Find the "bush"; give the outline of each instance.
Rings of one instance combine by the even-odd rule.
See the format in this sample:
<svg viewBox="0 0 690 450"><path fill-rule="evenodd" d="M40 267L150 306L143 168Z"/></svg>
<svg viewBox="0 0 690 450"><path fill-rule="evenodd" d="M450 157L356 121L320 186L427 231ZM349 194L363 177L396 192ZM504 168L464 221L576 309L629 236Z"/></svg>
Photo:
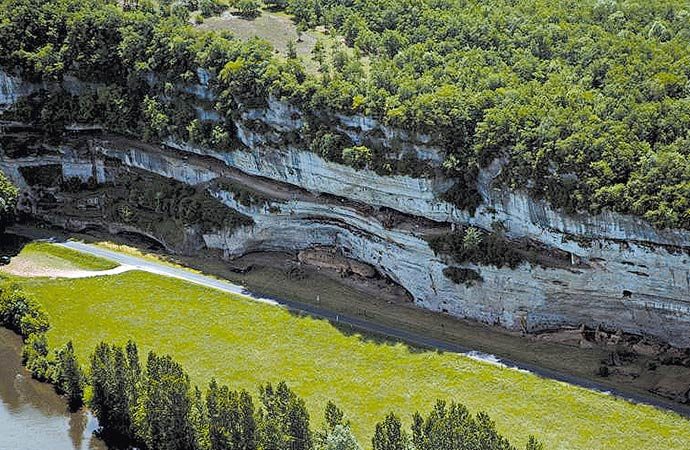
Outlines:
<svg viewBox="0 0 690 450"><path fill-rule="evenodd" d="M482 276L475 270L467 268L452 267L448 267L443 269L443 273L446 277L452 281L457 284L465 284L468 288L476 283L480 283L484 281Z"/></svg>
<svg viewBox="0 0 690 450"><path fill-rule="evenodd" d="M475 264L492 265L498 268L505 267L516 268L527 259L516 248L516 244L509 241L500 230L489 233L481 232L475 228L469 228L455 232L429 238L429 244L435 253L448 255L458 264L470 262Z"/></svg>
<svg viewBox="0 0 690 450"><path fill-rule="evenodd" d="M198 6L201 13L205 17L211 17L219 14L226 8L223 4L217 0L199 0Z"/></svg>
<svg viewBox="0 0 690 450"><path fill-rule="evenodd" d="M359 169L363 169L371 162L372 158L372 152L368 147L364 146L355 146L353 147L347 147L342 150L342 160L347 164L355 168Z"/></svg>
<svg viewBox="0 0 690 450"><path fill-rule="evenodd" d="M18 195L18 190L5 176L1 171L0 174L0 233L2 233L5 225L12 219Z"/></svg>
<svg viewBox="0 0 690 450"><path fill-rule="evenodd" d="M37 301L22 291L16 286L4 286L0 288L0 325L1 325L19 334L26 339L32 334L41 334L46 332L49 328L48 316Z"/></svg>
<svg viewBox="0 0 690 450"><path fill-rule="evenodd" d="M254 18L260 15L261 11L260 10L261 3L257 0L240 0L236 3L236 7L239 15L246 18Z"/></svg>

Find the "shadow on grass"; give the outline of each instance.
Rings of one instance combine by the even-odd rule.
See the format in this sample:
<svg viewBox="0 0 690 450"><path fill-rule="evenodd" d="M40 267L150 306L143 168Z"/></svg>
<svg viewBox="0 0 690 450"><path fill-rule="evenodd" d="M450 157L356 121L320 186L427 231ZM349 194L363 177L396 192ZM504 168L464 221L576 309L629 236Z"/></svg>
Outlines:
<svg viewBox="0 0 690 450"><path fill-rule="evenodd" d="M260 295L255 292L245 291L248 295L272 300L288 308L287 312L295 317L302 318L309 317L318 320L326 321L334 328L347 337L357 337L361 342L384 346L396 346L403 343L410 354L419 354L428 352L443 353L443 351L434 347L433 345L413 344L403 337L397 337L390 334L393 330L389 330L388 327L381 326L363 319L342 315L307 304L289 301L269 296ZM375 331L371 328L380 330Z"/></svg>

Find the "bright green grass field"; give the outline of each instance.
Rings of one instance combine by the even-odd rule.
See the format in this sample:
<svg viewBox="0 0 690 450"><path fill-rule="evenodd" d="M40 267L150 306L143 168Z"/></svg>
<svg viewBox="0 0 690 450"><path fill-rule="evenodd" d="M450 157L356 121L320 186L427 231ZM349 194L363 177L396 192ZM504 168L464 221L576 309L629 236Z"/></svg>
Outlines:
<svg viewBox="0 0 690 450"><path fill-rule="evenodd" d="M67 248L45 242L31 242L24 246L19 256L21 258L31 260L41 265L58 269L71 270L92 270L96 271L109 270L118 267L117 263L86 254Z"/></svg>
<svg viewBox="0 0 690 450"><path fill-rule="evenodd" d="M48 311L53 327L49 335L52 345L58 345L72 339L83 362L100 340L123 343L130 338L139 343L141 350L171 354L184 365L195 382L205 386L212 376L236 388L244 388L254 392L261 382L285 380L306 400L315 424L320 427L323 407L329 398L337 402L352 421L354 431L365 446L369 447L374 424L390 411L396 411L408 421L414 410L427 411L437 398L458 400L474 411L486 410L497 423L498 429L522 447L528 434L533 433L550 449L690 449L690 422L676 415L514 370L506 369L458 355L412 349L402 344L380 343L343 333L326 321L295 316L281 308L258 303L176 280L139 272L130 272L116 276L75 280L21 280L27 291L34 293Z"/></svg>

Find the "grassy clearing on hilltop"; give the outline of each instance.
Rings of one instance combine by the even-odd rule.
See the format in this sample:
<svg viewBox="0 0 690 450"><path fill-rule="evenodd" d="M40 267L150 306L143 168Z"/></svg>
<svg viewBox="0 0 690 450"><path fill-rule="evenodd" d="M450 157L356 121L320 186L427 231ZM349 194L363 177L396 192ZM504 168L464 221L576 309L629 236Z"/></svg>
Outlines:
<svg viewBox="0 0 690 450"><path fill-rule="evenodd" d="M283 58L287 55L289 42L294 42L296 54L308 72L314 74L318 73L319 65L315 59L313 51L319 40L323 46L329 62L334 52L341 51L346 53L352 57L356 56L355 52L346 46L342 37L336 34L326 34L324 29L317 29L301 30L290 16L283 12L274 12L264 9L259 17L249 19L226 13L221 15L208 18L202 24L197 26L200 30L229 31L240 39L247 40L257 37L266 40L276 51ZM369 67L369 58L357 55L366 71Z"/></svg>
<svg viewBox="0 0 690 450"><path fill-rule="evenodd" d="M116 276L71 280L24 279L19 282L41 302L49 313L52 327L48 337L54 347L72 339L83 362L99 341L123 343L128 339L137 340L142 350L171 354L189 370L194 382L204 385L213 377L232 386L253 391L262 382L285 380L305 399L314 419L318 421L326 401L331 399L341 406L352 421L354 430L361 441L367 445L375 423L392 409L408 420L414 410L428 410L437 398L458 400L474 411L485 410L496 420L499 431L512 439L524 439L524 429L532 432L551 449L573 449L588 448L685 449L690 446L690 427L687 421L676 415L528 374L479 362L463 356L416 349L404 345L367 338L341 330L326 321L297 316L281 309L176 280L139 272L132 272Z"/></svg>

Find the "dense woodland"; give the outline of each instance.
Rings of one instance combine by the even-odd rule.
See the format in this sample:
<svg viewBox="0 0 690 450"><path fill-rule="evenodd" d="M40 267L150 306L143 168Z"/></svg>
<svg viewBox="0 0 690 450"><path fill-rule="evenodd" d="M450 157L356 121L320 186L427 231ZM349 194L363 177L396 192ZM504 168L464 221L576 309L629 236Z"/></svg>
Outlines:
<svg viewBox="0 0 690 450"><path fill-rule="evenodd" d="M258 400L246 391L235 391L212 380L205 391L193 386L185 370L170 357L149 353L145 362L141 360L136 344L130 341L124 347L102 343L96 347L86 368L81 365L71 341L56 351L50 351L47 335L50 325L48 316L38 303L16 286L0 284L0 325L15 331L24 338L23 362L35 378L53 383L58 391L64 394L72 408L78 408L86 402L99 420L101 436L114 448L135 448L155 450L362 450L350 429L350 422L334 403L326 403L322 429L313 429L304 401L283 382L273 385L269 383L259 387ZM438 401L428 415L414 414L410 431L405 429L400 418L392 412L376 426L370 449L379 450L512 450L516 448L497 432L494 422L484 413L472 414L461 404ZM543 446L530 435L526 450L542 450Z"/></svg>
<svg viewBox="0 0 690 450"><path fill-rule="evenodd" d="M34 80L59 80L70 73L85 81L105 84L87 94L70 98L54 93L41 99L41 107L23 111L48 124L77 118L105 122L111 129L153 139L172 134L223 148L233 137L232 117L239 107L264 103L269 93L290 100L307 112L340 112L372 116L391 126L433 134L446 150L445 170L460 181L448 196L462 207L474 208L479 200L474 187L478 170L499 157L506 165L500 177L504 186L526 190L570 212L612 210L641 216L661 227L690 227L690 8L685 0L657 0L645 1L585 0L553 2L501 0L292 0L267 2L274 8L285 8L304 29L323 25L355 50L346 52L317 45L313 56L320 66L318 73L309 73L294 52L279 57L262 40L239 41L228 31L215 34L196 31L190 22L190 8L202 7L213 14L215 2L125 2L126 12L113 0L1 0L0 7L0 66ZM221 123L201 123L186 109L168 101L176 86L195 83L199 66L211 73L213 89L219 94L214 106L221 116ZM357 167L375 165L376 150L338 143L338 136L313 128L304 130L303 140ZM156 86L153 90L151 74L156 74Z"/></svg>

